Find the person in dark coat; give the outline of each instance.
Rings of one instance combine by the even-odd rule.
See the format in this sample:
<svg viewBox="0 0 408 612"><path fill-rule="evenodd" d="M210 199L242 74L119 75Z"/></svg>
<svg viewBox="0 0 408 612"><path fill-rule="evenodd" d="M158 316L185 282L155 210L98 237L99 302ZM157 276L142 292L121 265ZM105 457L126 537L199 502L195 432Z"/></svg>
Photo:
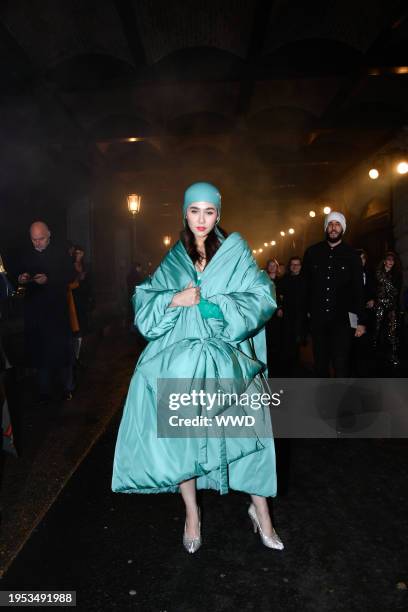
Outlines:
<svg viewBox="0 0 408 612"><path fill-rule="evenodd" d="M13 288L8 280L1 255L0 256L0 489L1 489L3 473L3 465L4 436L3 425L3 410L8 417L8 405L5 380L7 371L10 366L7 356L4 350L2 341L3 331L3 310L8 299L13 290ZM1 504L0 506L0 524L1 522Z"/></svg>
<svg viewBox="0 0 408 612"><path fill-rule="evenodd" d="M40 402L47 402L51 394L51 370L59 370L63 387L63 397L68 400L72 399L73 385L72 367L73 363L73 350L67 299L67 286L75 277L75 270L66 251L51 242L51 233L45 222L37 221L30 226L30 235L33 247L23 258L21 265L21 272L18 278L19 283L25 287L26 291L24 301L25 329L25 342L28 365L37 369L40 395Z"/></svg>
<svg viewBox="0 0 408 612"><path fill-rule="evenodd" d="M368 257L366 251L363 249L357 249L357 251L360 256L362 262L363 270L364 297L365 308L369 310L373 309L375 301L376 285L376 280L375 275L368 262Z"/></svg>
<svg viewBox="0 0 408 612"><path fill-rule="evenodd" d="M373 339L375 324L374 306L375 302L376 285L375 274L369 266L367 252L363 249L356 249L360 256L363 268L364 300L365 315L366 333L359 337L354 337L353 342L352 375L356 377L369 377L375 375L375 362L373 350Z"/></svg>
<svg viewBox="0 0 408 612"><path fill-rule="evenodd" d="M315 373L319 377L328 377L331 364L336 377L349 377L352 340L353 336L360 338L365 332L364 292L362 263L359 255L355 249L343 242L342 238L346 228L346 219L342 213L332 211L325 218L325 240L309 247L305 252L302 271L303 283L303 304L310 318L310 327L313 345Z"/></svg>
<svg viewBox="0 0 408 612"><path fill-rule="evenodd" d="M281 337L281 320L275 311L271 318L267 322L265 326L265 330L267 353L267 360L268 376L270 377L277 376L279 373ZM269 259L266 264L265 270L271 280L275 285L276 295L278 295L279 269L279 262L275 259Z"/></svg>
<svg viewBox="0 0 408 612"><path fill-rule="evenodd" d="M302 266L302 262L300 256L294 256L290 258L287 267L287 273L278 281L277 288L277 300L278 304L277 317L282 319L281 347L280 354L281 372L283 376L289 376L293 375L295 369L298 364L299 350L302 334L303 321L302 294L302 278L300 274Z"/></svg>
<svg viewBox="0 0 408 612"><path fill-rule="evenodd" d="M78 288L73 289L73 294L80 328L82 337L89 332L89 312L92 299L92 292L91 277L89 267L85 262L84 258L85 254L84 250L81 246L76 245L73 257L74 267L77 273Z"/></svg>
<svg viewBox="0 0 408 612"><path fill-rule="evenodd" d="M72 257L74 268L76 272L76 280L73 284L72 289L72 294L74 302L79 330L74 333L74 353L77 365L81 365L80 355L83 339L89 332L89 315L91 307L92 299L91 281L90 272L84 260L85 253L83 248L79 245L75 245Z"/></svg>

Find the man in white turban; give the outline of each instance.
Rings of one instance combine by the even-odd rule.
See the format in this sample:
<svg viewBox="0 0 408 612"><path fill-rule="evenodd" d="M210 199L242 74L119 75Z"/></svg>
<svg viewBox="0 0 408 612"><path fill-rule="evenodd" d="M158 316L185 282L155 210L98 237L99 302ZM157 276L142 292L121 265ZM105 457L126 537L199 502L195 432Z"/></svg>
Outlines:
<svg viewBox="0 0 408 612"><path fill-rule="evenodd" d="M365 333L364 316L365 318L363 272L361 260L357 251L342 240L346 229L346 218L341 212L333 211L324 218L325 240L313 245L306 250L302 267L304 307L310 319L310 326L313 344L315 374L319 377L328 377L331 365L336 377L349 377L350 357L353 335L359 337Z"/></svg>
<svg viewBox="0 0 408 612"><path fill-rule="evenodd" d="M327 234L328 224L331 223L331 233L337 225L333 222L337 222L341 226L342 230L342 236L346 230L346 220L344 215L339 212L333 211L326 215L324 222L324 229Z"/></svg>

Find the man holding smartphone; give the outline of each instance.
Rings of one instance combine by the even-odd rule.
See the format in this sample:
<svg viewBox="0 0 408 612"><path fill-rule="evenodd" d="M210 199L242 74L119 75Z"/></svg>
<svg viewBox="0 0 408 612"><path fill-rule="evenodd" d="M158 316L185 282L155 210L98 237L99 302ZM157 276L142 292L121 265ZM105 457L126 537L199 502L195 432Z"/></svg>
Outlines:
<svg viewBox="0 0 408 612"><path fill-rule="evenodd" d="M47 225L41 221L35 221L30 228L32 247L25 255L21 264L21 272L18 278L19 283L26 288L24 303L25 325L25 346L28 365L37 369L40 399L40 403L46 403L51 399L52 385L52 372L58 370L63 388L63 399L70 400L74 389L72 368L73 364L73 351L67 299L67 286L75 277L75 270L67 253L51 242L51 233Z"/></svg>

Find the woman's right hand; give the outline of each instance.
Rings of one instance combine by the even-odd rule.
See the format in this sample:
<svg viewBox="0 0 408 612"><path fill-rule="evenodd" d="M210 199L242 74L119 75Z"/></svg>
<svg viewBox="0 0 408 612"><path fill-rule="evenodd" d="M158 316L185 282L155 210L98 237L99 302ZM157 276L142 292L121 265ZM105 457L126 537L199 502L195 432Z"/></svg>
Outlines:
<svg viewBox="0 0 408 612"><path fill-rule="evenodd" d="M191 307L189 306L197 305L200 301L200 287L194 287L191 280L189 284L185 289L180 292L176 293L173 297L172 301L170 304L171 307L178 306Z"/></svg>

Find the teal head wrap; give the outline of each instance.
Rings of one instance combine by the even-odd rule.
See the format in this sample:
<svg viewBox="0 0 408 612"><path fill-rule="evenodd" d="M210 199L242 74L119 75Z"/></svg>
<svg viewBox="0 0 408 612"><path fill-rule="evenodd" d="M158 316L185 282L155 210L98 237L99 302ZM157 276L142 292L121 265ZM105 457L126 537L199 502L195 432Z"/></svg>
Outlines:
<svg viewBox="0 0 408 612"><path fill-rule="evenodd" d="M195 202L207 202L214 205L218 212L217 223L215 227L215 232L220 241L224 241L224 237L217 226L220 218L221 208L221 195L218 189L210 183L204 182L198 182L189 186L185 192L184 196L183 211L183 221L186 225L186 215L188 207Z"/></svg>

